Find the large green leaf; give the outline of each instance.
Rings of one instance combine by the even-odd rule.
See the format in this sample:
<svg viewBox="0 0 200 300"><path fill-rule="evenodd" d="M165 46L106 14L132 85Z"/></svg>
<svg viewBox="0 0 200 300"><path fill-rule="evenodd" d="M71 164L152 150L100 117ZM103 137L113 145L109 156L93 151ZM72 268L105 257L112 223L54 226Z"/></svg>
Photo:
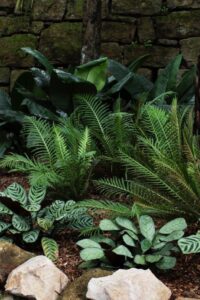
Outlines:
<svg viewBox="0 0 200 300"><path fill-rule="evenodd" d="M35 50L29 47L25 47L21 49L28 54L29 54L35 58L36 59L37 59L40 64L44 66L49 73L50 75L53 70L53 66L52 65L46 57L41 53L37 50Z"/></svg>
<svg viewBox="0 0 200 300"><path fill-rule="evenodd" d="M88 248L81 250L80 255L80 256L84 261L95 260L100 259L104 257L104 253L103 249L99 248Z"/></svg>
<svg viewBox="0 0 200 300"><path fill-rule="evenodd" d="M38 186L31 186L29 190L28 196L28 200L30 204L35 204L40 205L45 198L46 194L46 187L40 186L36 185Z"/></svg>
<svg viewBox="0 0 200 300"><path fill-rule="evenodd" d="M50 259L55 262L57 260L59 253L58 245L56 241L52 239L45 237L41 239L41 241L44 254Z"/></svg>
<svg viewBox="0 0 200 300"><path fill-rule="evenodd" d="M152 242L154 238L155 234L155 226L153 220L150 216L144 215L140 217L139 222L140 230L142 235L150 242Z"/></svg>
<svg viewBox="0 0 200 300"><path fill-rule="evenodd" d="M120 230L120 228L112 221L108 219L104 219L100 222L99 226L102 231L113 231Z"/></svg>
<svg viewBox="0 0 200 300"><path fill-rule="evenodd" d="M79 247L84 248L101 248L100 244L90 239L85 239L78 241L77 244Z"/></svg>
<svg viewBox="0 0 200 300"><path fill-rule="evenodd" d="M129 249L123 245L121 245L112 250L115 254L122 256L129 257L129 258L133 258L133 256Z"/></svg>
<svg viewBox="0 0 200 300"><path fill-rule="evenodd" d="M159 269L164 270L166 270L174 268L176 264L176 258L174 257L170 257L166 256L162 258L156 265Z"/></svg>
<svg viewBox="0 0 200 300"><path fill-rule="evenodd" d="M184 218L177 218L173 220L164 225L159 231L159 233L164 234L170 234L174 231L182 231L186 229L187 228L187 224Z"/></svg>
<svg viewBox="0 0 200 300"><path fill-rule="evenodd" d="M121 217L117 217L115 221L116 221L117 225L118 225L128 230L133 231L136 235L138 231L136 227L133 223L132 221L127 218Z"/></svg>
<svg viewBox="0 0 200 300"><path fill-rule="evenodd" d="M82 79L90 82L96 86L97 91L101 91L104 86L106 82L107 75L108 59L106 58L101 58L80 66L76 68L75 75L80 78Z"/></svg>

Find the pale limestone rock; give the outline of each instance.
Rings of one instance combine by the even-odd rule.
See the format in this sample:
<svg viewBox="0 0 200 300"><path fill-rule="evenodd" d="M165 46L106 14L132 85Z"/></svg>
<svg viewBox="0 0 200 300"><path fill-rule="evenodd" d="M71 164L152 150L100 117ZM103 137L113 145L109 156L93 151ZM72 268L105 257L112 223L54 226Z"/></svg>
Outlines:
<svg viewBox="0 0 200 300"><path fill-rule="evenodd" d="M38 300L56 300L60 294L66 286L68 282L67 276L56 267L47 257L43 256L38 256L29 260L12 271L7 280L6 286L5 287L6 291L12 294Z"/></svg>
<svg viewBox="0 0 200 300"><path fill-rule="evenodd" d="M158 280L150 270L145 270L137 269L133 269L135 268L127 270L119 270L112 275L101 278L95 278L91 279L88 285L88 291L86 297L92 300L154 300L166 300L170 299L171 293L170 289L163 284L160 280Z"/></svg>

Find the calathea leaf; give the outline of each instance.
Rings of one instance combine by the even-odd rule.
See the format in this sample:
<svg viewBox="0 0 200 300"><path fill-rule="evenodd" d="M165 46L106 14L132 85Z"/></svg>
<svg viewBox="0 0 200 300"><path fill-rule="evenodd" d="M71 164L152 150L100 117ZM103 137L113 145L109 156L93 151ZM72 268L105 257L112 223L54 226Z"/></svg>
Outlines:
<svg viewBox="0 0 200 300"><path fill-rule="evenodd" d="M52 239L45 237L41 240L43 250L45 255L50 259L53 261L56 261L58 257L59 253L58 245L56 241Z"/></svg>
<svg viewBox="0 0 200 300"><path fill-rule="evenodd" d="M12 224L14 228L21 232L25 232L30 230L30 224L29 220L26 219L28 218L24 218L18 215L14 214L12 218Z"/></svg>
<svg viewBox="0 0 200 300"><path fill-rule="evenodd" d="M33 230L23 233L22 238L23 238L23 242L24 241L27 243L32 243L36 242L37 238L38 239L40 231L36 229L37 230Z"/></svg>

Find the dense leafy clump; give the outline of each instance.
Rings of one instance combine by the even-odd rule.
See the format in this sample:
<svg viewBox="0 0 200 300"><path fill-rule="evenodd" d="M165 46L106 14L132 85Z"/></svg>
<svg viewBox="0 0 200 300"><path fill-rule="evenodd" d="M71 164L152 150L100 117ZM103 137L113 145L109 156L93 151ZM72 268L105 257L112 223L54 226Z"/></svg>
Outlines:
<svg viewBox="0 0 200 300"><path fill-rule="evenodd" d="M32 186L27 193L23 187L17 183L13 183L0 194L0 234L2 239L6 238L10 238L21 243L32 244L40 241L45 254L52 259L55 260L58 254L58 244L51 238L56 230L61 226L68 228L80 229L93 225L93 220L87 213L87 209L83 208L76 208L76 202L70 200L66 202L65 201L57 200L50 204L45 206L44 202L46 194L46 188L39 186Z"/></svg>
<svg viewBox="0 0 200 300"><path fill-rule="evenodd" d="M70 120L64 119L57 125L51 125L48 121L31 117L27 117L24 121L24 135L26 138L26 146L32 151L33 157L25 156L14 154L9 155L4 158L1 163L1 167L8 167L13 170L29 174L30 183L33 185L40 185L49 186L65 191L65 196L76 198L81 197L86 192L95 162L95 147L92 141L88 128L80 129L75 128L70 122Z"/></svg>
<svg viewBox="0 0 200 300"><path fill-rule="evenodd" d="M137 131L137 146L134 154L130 155L124 151L120 152L119 158L122 164L126 168L127 178L107 178L96 181L97 188L102 192L109 196L114 195L125 195L132 196L135 201L143 204L155 213L174 215L183 215L194 219L198 219L200 215L200 191L199 187L200 177L200 166L198 162L200 158L199 141L199 136L193 136L193 121L192 110L178 108L176 100L169 110L151 105L144 106L141 116L139 124L136 129Z"/></svg>
<svg viewBox="0 0 200 300"><path fill-rule="evenodd" d="M113 220L109 219L105 219L100 222L99 229L101 233L88 239L81 240L76 244L82 248L80 255L84 262L81 267L87 268L99 266L104 267L113 268L126 267L124 268L137 267L156 267L163 270L170 269L174 267L176 263L176 257L170 255L179 251L179 250L175 242L183 236L187 225L183 218L178 218L171 221L164 225L160 229L156 230L153 220L149 215L142 215L139 219L139 226L136 226L130 219L123 217L118 217Z"/></svg>

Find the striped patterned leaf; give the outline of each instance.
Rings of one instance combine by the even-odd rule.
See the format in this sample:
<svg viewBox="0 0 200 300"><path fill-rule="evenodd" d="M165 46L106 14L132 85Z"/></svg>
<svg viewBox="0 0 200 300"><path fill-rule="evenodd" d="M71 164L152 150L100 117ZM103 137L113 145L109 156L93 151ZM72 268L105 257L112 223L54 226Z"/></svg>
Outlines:
<svg viewBox="0 0 200 300"><path fill-rule="evenodd" d="M26 205L27 201L27 196L26 192L23 187L19 184L17 183L13 183L4 190L4 192L0 194L2 196L8 197L9 198L14 201L18 202L23 205Z"/></svg>
<svg viewBox="0 0 200 300"><path fill-rule="evenodd" d="M2 233L8 229L11 225L12 224L8 224L4 222L0 221L0 233Z"/></svg>
<svg viewBox="0 0 200 300"><path fill-rule="evenodd" d="M13 214L12 210L11 210L4 205L5 204L0 203L0 214L4 214L13 215Z"/></svg>
<svg viewBox="0 0 200 300"><path fill-rule="evenodd" d="M46 188L36 185L38 186L31 186L31 187L28 194L28 199L30 204L33 205L40 205L44 199L46 195Z"/></svg>
<svg viewBox="0 0 200 300"><path fill-rule="evenodd" d="M178 244L183 254L189 254L196 253L200 253L200 236L198 233L197 235L193 235L183 238L181 238L178 242Z"/></svg>
<svg viewBox="0 0 200 300"><path fill-rule="evenodd" d="M37 238L38 239L40 231L36 229L37 230L32 230L28 232L23 233L22 238L23 238L23 242L24 241L27 243L32 243L36 242Z"/></svg>
<svg viewBox="0 0 200 300"><path fill-rule="evenodd" d="M51 229L53 225L54 221L48 218L37 218L37 222L41 229L44 229L42 230L47 231Z"/></svg>
<svg viewBox="0 0 200 300"><path fill-rule="evenodd" d="M27 219L24 218L15 214L14 214L12 218L12 224L14 228L21 232L25 232L30 230L30 224Z"/></svg>
<svg viewBox="0 0 200 300"><path fill-rule="evenodd" d="M27 205L23 208L30 212L37 212L41 209L41 205L37 204L29 204L31 205Z"/></svg>
<svg viewBox="0 0 200 300"><path fill-rule="evenodd" d="M53 261L56 261L58 257L59 253L58 245L56 241L52 239L45 237L41 240L43 251L45 255L46 256Z"/></svg>

